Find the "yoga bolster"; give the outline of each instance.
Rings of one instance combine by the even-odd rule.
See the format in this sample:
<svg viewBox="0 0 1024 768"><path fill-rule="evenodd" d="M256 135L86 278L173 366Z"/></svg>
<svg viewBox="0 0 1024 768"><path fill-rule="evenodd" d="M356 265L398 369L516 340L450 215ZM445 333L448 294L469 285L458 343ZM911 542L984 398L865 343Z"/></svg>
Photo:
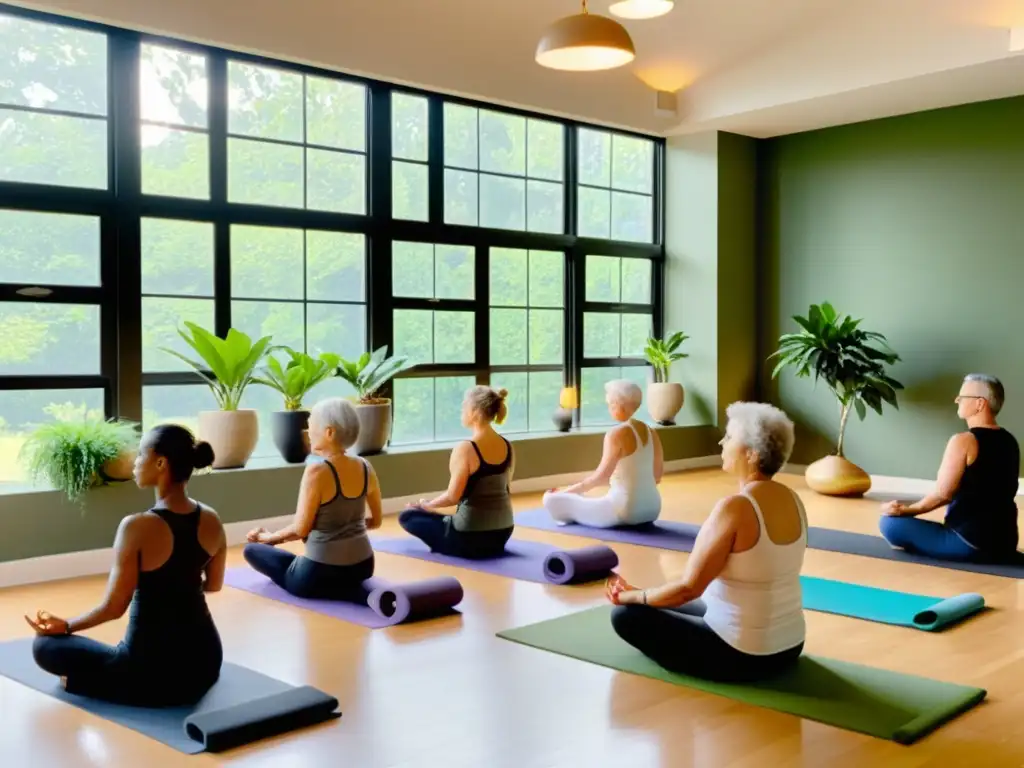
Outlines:
<svg viewBox="0 0 1024 768"><path fill-rule="evenodd" d="M241 704L195 714L185 719L184 728L189 738L201 743L207 752L220 752L255 741L319 723L340 716L336 711L339 703L337 699L309 686L301 686Z"/></svg>
<svg viewBox="0 0 1024 768"><path fill-rule="evenodd" d="M592 581L608 574L619 562L615 551L604 545L593 545L577 549L553 551L546 556L543 563L544 577L549 582L561 585L580 582Z"/></svg>
<svg viewBox="0 0 1024 768"><path fill-rule="evenodd" d="M933 628L955 622L980 610L984 605L984 599L982 595L975 593L965 593L945 599L928 609L916 613L913 620L915 625L925 628Z"/></svg>
<svg viewBox="0 0 1024 768"><path fill-rule="evenodd" d="M387 619L393 624L433 617L449 613L464 597L463 589L459 581L453 577L439 577L417 582L398 584L389 583L375 578L365 581L362 586L368 592L367 605L375 614Z"/></svg>

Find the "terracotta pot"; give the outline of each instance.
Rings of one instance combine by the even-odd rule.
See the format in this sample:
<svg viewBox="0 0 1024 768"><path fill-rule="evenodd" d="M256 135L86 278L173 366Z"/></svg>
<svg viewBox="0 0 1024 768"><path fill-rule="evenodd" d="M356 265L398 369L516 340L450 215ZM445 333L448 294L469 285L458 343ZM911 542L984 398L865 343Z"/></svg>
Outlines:
<svg viewBox="0 0 1024 768"><path fill-rule="evenodd" d="M131 448L125 450L118 456L108 461L102 465L99 475L100 480L106 482L123 482L133 479L133 473L134 465L137 455L137 449Z"/></svg>
<svg viewBox="0 0 1024 768"><path fill-rule="evenodd" d="M676 416L683 406L685 393L682 384L673 382L652 382L648 384L646 397L648 412L655 421L662 425L673 425Z"/></svg>
<svg viewBox="0 0 1024 768"><path fill-rule="evenodd" d="M390 399L383 399L378 402L369 404L358 403L355 405L360 425L359 437L351 450L355 455L370 455L382 452L390 439L392 422L392 405Z"/></svg>
<svg viewBox="0 0 1024 768"><path fill-rule="evenodd" d="M259 425L256 411L251 409L241 409L233 411L203 411L199 412L198 433L199 439L208 442L214 450L214 461L212 465L214 469L240 468L245 466L256 446L259 434Z"/></svg>
<svg viewBox="0 0 1024 768"><path fill-rule="evenodd" d="M271 427L273 440L284 461L291 463L300 463L304 462L309 453L308 428L309 411L303 410L283 411L274 412L271 417Z"/></svg>
<svg viewBox="0 0 1024 768"><path fill-rule="evenodd" d="M871 489L871 478L864 470L843 457L829 455L809 465L805 472L805 480L811 489L824 495L847 497L859 497Z"/></svg>

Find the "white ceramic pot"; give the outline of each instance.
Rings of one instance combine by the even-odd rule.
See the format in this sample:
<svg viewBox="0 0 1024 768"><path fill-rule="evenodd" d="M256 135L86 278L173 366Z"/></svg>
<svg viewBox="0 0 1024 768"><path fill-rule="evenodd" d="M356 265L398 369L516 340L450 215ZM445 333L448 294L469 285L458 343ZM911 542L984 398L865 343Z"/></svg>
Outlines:
<svg viewBox="0 0 1024 768"><path fill-rule="evenodd" d="M648 384L646 397L648 412L655 421L662 425L672 425L676 416L683 406L684 400L684 388L680 383L670 382L652 382Z"/></svg>
<svg viewBox="0 0 1024 768"><path fill-rule="evenodd" d="M199 412L198 438L209 443L213 449L214 455L213 469L239 468L244 467L255 449L259 434L257 411L250 409L241 409L233 411L203 411Z"/></svg>
<svg viewBox="0 0 1024 768"><path fill-rule="evenodd" d="M386 446L390 438L392 422L392 405L390 400L383 399L378 402L370 404L356 404L356 409L360 425L360 432L352 451L355 455L369 455L380 453Z"/></svg>

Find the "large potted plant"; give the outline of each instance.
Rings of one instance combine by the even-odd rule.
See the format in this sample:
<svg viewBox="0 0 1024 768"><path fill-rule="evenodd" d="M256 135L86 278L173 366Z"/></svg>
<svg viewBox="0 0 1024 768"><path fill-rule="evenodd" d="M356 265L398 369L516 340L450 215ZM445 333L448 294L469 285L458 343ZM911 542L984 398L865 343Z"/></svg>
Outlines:
<svg viewBox="0 0 1024 768"><path fill-rule="evenodd" d="M647 407L652 418L661 425L673 425L675 417L683 406L685 393L682 384L668 381L669 371L673 362L688 357L688 354L677 351L683 342L690 337L678 330L666 339L648 338L645 350L645 356L652 366L654 379L647 386Z"/></svg>
<svg viewBox="0 0 1024 768"><path fill-rule="evenodd" d="M336 373L356 390L356 408L360 425L359 437L352 450L358 455L367 455L381 452L390 438L392 418L392 404L390 399L377 396L378 390L396 375L413 367L415 363L403 356L387 357L387 346L383 346L371 353L365 353L356 361L341 360Z"/></svg>
<svg viewBox="0 0 1024 768"><path fill-rule="evenodd" d="M309 410L303 409L303 399L312 388L334 374L341 361L340 356L328 353L322 354L315 358L287 347L275 347L268 356L260 376L254 377L253 382L272 388L283 396L285 410L272 413L271 429L274 442L283 459L290 463L302 463L309 454L308 431ZM291 358L285 366L272 354L278 350L286 352Z"/></svg>
<svg viewBox="0 0 1024 768"><path fill-rule="evenodd" d="M83 421L58 421L38 426L28 437L19 452L19 457L33 483L44 482L61 491L73 502L79 502L88 489L114 481L125 481L131 479L139 438L136 426L129 422L113 420L88 419Z"/></svg>
<svg viewBox="0 0 1024 768"><path fill-rule="evenodd" d="M268 352L271 336L266 336L253 343L249 336L232 327L224 340L194 323L185 321L189 333L179 330L179 334L201 359L193 360L171 349L162 348L168 353L184 361L208 384L220 410L199 412L198 435L212 446L215 455L213 469L239 468L245 466L255 448L259 433L257 413L254 409L240 409L239 405L246 388L253 380L256 367Z"/></svg>
<svg viewBox="0 0 1024 768"><path fill-rule="evenodd" d="M793 320L802 328L799 332L783 334L779 341L779 349L768 358L780 358L772 373L773 380L784 368L793 368L798 377L814 377L815 383L822 379L838 400L840 411L838 438L835 453L808 465L805 476L808 486L819 493L836 496L860 496L871 488L871 477L862 469L848 460L844 454L844 437L851 411L855 411L861 420L865 418L868 407L881 415L884 402L898 409L896 391L903 388L902 384L886 374L886 367L894 364L901 359L888 345L886 338L880 333L865 331L859 327L862 320L846 316L840 317L830 303L826 302L821 305L811 305L808 317L794 316Z"/></svg>

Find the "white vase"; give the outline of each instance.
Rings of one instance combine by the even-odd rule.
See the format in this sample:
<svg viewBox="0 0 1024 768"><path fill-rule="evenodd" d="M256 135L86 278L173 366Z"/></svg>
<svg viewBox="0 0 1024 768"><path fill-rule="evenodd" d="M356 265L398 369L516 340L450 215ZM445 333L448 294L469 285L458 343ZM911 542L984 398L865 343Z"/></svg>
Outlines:
<svg viewBox="0 0 1024 768"><path fill-rule="evenodd" d="M214 451L213 469L239 468L244 467L255 449L259 434L257 411L250 409L242 409L233 411L203 411L199 412L198 438L209 443Z"/></svg>
<svg viewBox="0 0 1024 768"><path fill-rule="evenodd" d="M355 406L360 425L359 437L351 450L353 454L362 456L380 453L386 446L391 436L392 418L392 407L390 399L381 399L373 403L360 403Z"/></svg>
<svg viewBox="0 0 1024 768"><path fill-rule="evenodd" d="M646 397L648 412L655 421L662 425L672 425L676 416L683 406L684 400L684 389L680 383L670 382L652 382L648 384Z"/></svg>

